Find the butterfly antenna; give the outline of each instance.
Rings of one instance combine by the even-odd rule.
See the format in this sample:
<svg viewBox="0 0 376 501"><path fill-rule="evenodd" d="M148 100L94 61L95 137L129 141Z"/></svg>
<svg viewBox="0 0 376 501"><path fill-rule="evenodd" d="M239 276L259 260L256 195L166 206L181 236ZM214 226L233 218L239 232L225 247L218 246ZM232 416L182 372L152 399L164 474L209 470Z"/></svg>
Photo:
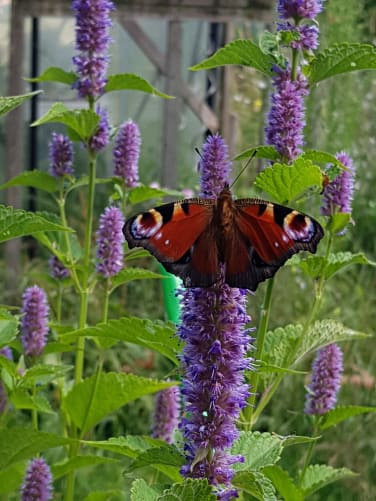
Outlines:
<svg viewBox="0 0 376 501"><path fill-rule="evenodd" d="M250 164L253 159L256 155L257 154L257 150L256 148L246 163L230 186L230 190L243 173L245 170Z"/></svg>

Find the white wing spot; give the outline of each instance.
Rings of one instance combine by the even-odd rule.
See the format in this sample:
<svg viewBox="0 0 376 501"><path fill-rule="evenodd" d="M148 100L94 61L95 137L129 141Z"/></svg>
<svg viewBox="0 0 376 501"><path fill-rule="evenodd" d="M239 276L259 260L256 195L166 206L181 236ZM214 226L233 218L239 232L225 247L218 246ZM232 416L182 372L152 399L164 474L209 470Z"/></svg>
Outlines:
<svg viewBox="0 0 376 501"><path fill-rule="evenodd" d="M164 244L167 246L171 243L170 242L169 240L165 240Z"/></svg>
<svg viewBox="0 0 376 501"><path fill-rule="evenodd" d="M160 232L158 232L155 236L154 238L157 240L158 240L162 237L162 233Z"/></svg>
<svg viewBox="0 0 376 501"><path fill-rule="evenodd" d="M279 247L279 243L276 241L275 240L274 245L277 249Z"/></svg>
<svg viewBox="0 0 376 501"><path fill-rule="evenodd" d="M287 235L283 234L282 236L282 240L286 243L289 241L289 237L288 239Z"/></svg>

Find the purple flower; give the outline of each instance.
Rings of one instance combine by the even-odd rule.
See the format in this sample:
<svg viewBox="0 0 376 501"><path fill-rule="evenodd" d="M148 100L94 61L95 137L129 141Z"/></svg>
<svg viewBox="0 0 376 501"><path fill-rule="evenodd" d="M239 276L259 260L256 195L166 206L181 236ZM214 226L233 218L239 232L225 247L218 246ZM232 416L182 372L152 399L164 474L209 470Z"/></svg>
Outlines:
<svg viewBox="0 0 376 501"><path fill-rule="evenodd" d="M100 118L97 131L89 140L89 146L92 151L98 152L105 148L109 144L110 138L110 127L106 110L97 105L96 112Z"/></svg>
<svg viewBox="0 0 376 501"><path fill-rule="evenodd" d="M277 10L281 18L284 19L292 18L298 20L302 18L313 19L323 10L323 0L279 0L277 7Z"/></svg>
<svg viewBox="0 0 376 501"><path fill-rule="evenodd" d="M273 80L273 84L275 89L271 97L271 103L267 119L267 126L265 130L267 144L274 146L286 162L291 162L301 153L303 144L303 132L305 124L305 109L304 98L308 93L308 85L304 76L300 73L298 73L296 80L291 81L291 73L289 69L285 70L275 67L276 75Z"/></svg>
<svg viewBox="0 0 376 501"><path fill-rule="evenodd" d="M331 344L319 350L313 362L312 369L311 383L308 387L308 391L306 398L305 413L314 415L319 414L324 414L335 407L337 396L341 382L341 377L343 370L343 356L340 347L336 344Z"/></svg>
<svg viewBox="0 0 376 501"><path fill-rule="evenodd" d="M48 262L50 270L50 273L53 278L60 280L68 277L69 275L69 271L58 258L54 255L52 255L49 260Z"/></svg>
<svg viewBox="0 0 376 501"><path fill-rule="evenodd" d="M349 170L342 170L338 176L325 187L323 195L323 204L321 210L322 215L330 216L338 212L347 213L351 214L352 210L352 202L354 190L354 181L355 171L352 158L344 152L336 153L336 158Z"/></svg>
<svg viewBox="0 0 376 501"><path fill-rule="evenodd" d="M140 151L141 137L139 129L137 124L130 120L121 125L119 131L113 153L114 163L114 175L123 178L126 186L132 188L138 185L138 164Z"/></svg>
<svg viewBox="0 0 376 501"><path fill-rule="evenodd" d="M173 386L157 393L155 401L152 436L164 440L168 443L173 443L173 431L177 428L180 415L180 396L179 387Z"/></svg>
<svg viewBox="0 0 376 501"><path fill-rule="evenodd" d="M43 458L35 458L29 462L23 484L21 488L21 501L48 501L52 499L53 492L52 481L52 475L49 466Z"/></svg>
<svg viewBox="0 0 376 501"><path fill-rule="evenodd" d="M124 239L122 231L125 222L122 212L117 207L107 207L100 217L99 224L99 228L96 234L97 240L97 272L107 278L116 274L123 268L123 243Z"/></svg>
<svg viewBox="0 0 376 501"><path fill-rule="evenodd" d="M297 26L295 26L288 22L282 24L278 24L278 31L288 31L298 35L298 40L292 40L288 45L295 49L304 50L314 50L318 48L319 44L319 28L315 25L309 25L305 24Z"/></svg>
<svg viewBox="0 0 376 501"><path fill-rule="evenodd" d="M109 34L109 28L113 25L110 16L110 12L115 9L112 0L73 0L72 5L76 20L76 49L81 52L73 58L73 62L76 67L78 79L74 86L78 89L79 96L85 98L85 97L96 98L103 94L106 81L106 75L109 59L107 52L109 44L112 40Z"/></svg>
<svg viewBox="0 0 376 501"><path fill-rule="evenodd" d="M22 336L21 338L24 351L26 355L35 357L41 355L46 344L48 331L48 322L49 306L47 301L47 297L43 289L35 285L26 289L23 295L22 316L21 324L22 326Z"/></svg>
<svg viewBox="0 0 376 501"><path fill-rule="evenodd" d="M3 383L0 379L0 413L1 415L4 411L6 407L7 401L7 396L5 388ZM9 359L9 360L13 360L13 355L11 349L6 346L0 349L0 355L1 355Z"/></svg>
<svg viewBox="0 0 376 501"><path fill-rule="evenodd" d="M249 389L244 379L244 370L250 368L251 360L246 356L251 340L245 325L250 319L246 311L246 291L228 287L221 278L216 285L210 288L196 288L186 289L182 294L182 320L178 332L180 337L185 343L181 359L183 374L183 383L182 394L184 398L185 414L180 426L184 438L187 463L182 469L183 476L197 478L207 478L212 485L224 484L227 488L219 494L224 499L234 495L234 491L229 488L233 475L232 464L243 460L238 456L232 456L228 450L238 435L236 424L241 409L246 405ZM226 145L219 135L209 137L204 145L200 163L201 183L201 195L208 197L216 197L227 183L230 166Z"/></svg>
<svg viewBox="0 0 376 501"><path fill-rule="evenodd" d="M49 144L49 148L50 170L51 175L58 178L66 175L73 174L73 144L67 136L53 132Z"/></svg>

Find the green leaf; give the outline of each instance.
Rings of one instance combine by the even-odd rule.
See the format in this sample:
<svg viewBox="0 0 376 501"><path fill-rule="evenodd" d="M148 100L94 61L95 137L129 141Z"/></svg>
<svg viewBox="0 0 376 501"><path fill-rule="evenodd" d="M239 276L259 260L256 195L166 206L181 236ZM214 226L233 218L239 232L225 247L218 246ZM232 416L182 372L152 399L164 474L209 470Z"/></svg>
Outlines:
<svg viewBox="0 0 376 501"><path fill-rule="evenodd" d="M376 264L368 259L363 253L352 254L351 252L341 252L337 253L333 253L329 255L325 266L325 258L322 256L308 256L297 264L305 274L315 279L321 276L326 280L327 280L339 272L352 265L358 264L375 266Z"/></svg>
<svg viewBox="0 0 376 501"><path fill-rule="evenodd" d="M15 464L9 468L0 470L0 494L8 494L14 491L19 490L21 484L24 478L25 474L26 465L24 461ZM9 498L4 498L5 499L11 499Z"/></svg>
<svg viewBox="0 0 376 501"><path fill-rule="evenodd" d="M66 106L61 103L55 103L47 113L30 125L33 126L39 126L48 123L55 122L64 124L76 134L82 142L87 142L95 132L98 126L100 118L98 114L91 110L85 109L77 109L69 110Z"/></svg>
<svg viewBox="0 0 376 501"><path fill-rule="evenodd" d="M146 186L138 186L129 190L129 201L131 204L135 204L155 199L161 198L167 196L171 196L178 197L179 199L183 198L181 192L175 190L161 189L153 188Z"/></svg>
<svg viewBox="0 0 376 501"><path fill-rule="evenodd" d="M258 470L268 465L276 463L280 458L283 447L283 443L280 437L267 433L261 433L257 431L255 432L242 432L239 438L234 444L231 450L232 454L237 455L242 455L244 458L244 463L236 463L234 467L237 471L248 470Z"/></svg>
<svg viewBox="0 0 376 501"><path fill-rule="evenodd" d="M50 414L54 414L54 411L52 410L49 402L45 396L41 394L34 395L30 395L30 393L22 389L16 389L10 393L9 398L14 408L19 409L23 409L36 410L39 412Z"/></svg>
<svg viewBox="0 0 376 501"><path fill-rule="evenodd" d="M233 477L232 484L239 489L241 489L255 498L260 501L277 501L274 487L271 481L264 475L258 471L240 471L235 473L235 476Z"/></svg>
<svg viewBox="0 0 376 501"><path fill-rule="evenodd" d="M0 205L0 243L15 238L43 231L72 231L63 226L49 221L45 218L33 213Z"/></svg>
<svg viewBox="0 0 376 501"><path fill-rule="evenodd" d="M63 409L70 417L76 426L84 433L88 431L107 415L129 402L148 394L154 393L170 386L176 385L176 382L163 382L136 376L132 374L116 373L99 373L75 385L63 400Z"/></svg>
<svg viewBox="0 0 376 501"><path fill-rule="evenodd" d="M161 442L154 439L146 438L140 436L130 435L132 436L111 438L105 441L82 441L82 443L91 447L97 448L115 453L126 456L126 457L135 458L139 455L139 453L148 449L153 446L148 442L152 440L152 441Z"/></svg>
<svg viewBox="0 0 376 501"><path fill-rule="evenodd" d="M134 268L125 268L112 278L111 282L112 286L112 290L122 285L131 281L137 280L148 279L164 279L163 275L156 273L146 269L133 267Z"/></svg>
<svg viewBox="0 0 376 501"><path fill-rule="evenodd" d="M272 160L279 160L280 156L276 149L272 146L267 146L261 145L246 150L241 153L234 158L235 161L239 161L248 159L254 155L257 158L262 158Z"/></svg>
<svg viewBox="0 0 376 501"><path fill-rule="evenodd" d="M305 497L310 495L325 486L335 481L347 478L356 476L357 474L346 468L336 469L330 466L326 465L320 465L310 465L307 469L302 482L301 488Z"/></svg>
<svg viewBox="0 0 376 501"><path fill-rule="evenodd" d="M376 407L356 406L352 406L339 406L331 410L322 416L320 422L320 430L324 430L336 425L341 422L346 420L352 417L365 413L376 412Z"/></svg>
<svg viewBox="0 0 376 501"><path fill-rule="evenodd" d="M158 496L158 492L153 489L146 483L144 479L139 478L135 480L132 484L130 493L131 497L130 496L130 501L156 501Z"/></svg>
<svg viewBox="0 0 376 501"><path fill-rule="evenodd" d="M129 250L125 253L124 258L126 261L130 261L139 259L150 258L151 254L147 251L143 249L138 248L134 248L134 249Z"/></svg>
<svg viewBox="0 0 376 501"><path fill-rule="evenodd" d="M255 180L255 186L266 192L278 202L284 204L288 203L304 194L309 189L313 187L319 187L321 190L322 182L322 174L320 168L312 163L311 161L298 158L290 165L276 163L272 166L268 167L257 176Z"/></svg>
<svg viewBox="0 0 376 501"><path fill-rule="evenodd" d="M0 429L0 448L1 452L0 459L0 471L18 462L29 459L41 452L47 449L71 444L75 443L75 440L58 435L38 431L23 427L21 428L14 427L9 429Z"/></svg>
<svg viewBox="0 0 376 501"><path fill-rule="evenodd" d="M337 234L341 232L346 228L349 223L351 219L351 214L347 213L337 213L331 216L330 215L329 221L327 225L327 229L333 234Z"/></svg>
<svg viewBox="0 0 376 501"><path fill-rule="evenodd" d="M179 363L176 355L179 351L179 341L175 334L176 327L170 323L166 323L159 321L152 321L135 317L125 317L120 319L110 320L106 323L100 323L95 326L77 330L71 332L63 335L61 339L64 341L76 338L77 336L111 338L139 345L161 353L177 365Z"/></svg>
<svg viewBox="0 0 376 501"><path fill-rule="evenodd" d="M0 348L7 345L17 337L18 320L6 310L0 310Z"/></svg>
<svg viewBox="0 0 376 501"><path fill-rule="evenodd" d="M301 436L295 435L290 435L281 437L283 439L283 443L284 447L296 445L305 444L315 442L321 437L315 437Z"/></svg>
<svg viewBox="0 0 376 501"><path fill-rule="evenodd" d="M85 497L83 501L124 501L124 494L121 490L117 489L110 489L112 490L100 491L93 491L88 495Z"/></svg>
<svg viewBox="0 0 376 501"><path fill-rule="evenodd" d="M43 386L48 384L61 377L65 376L67 372L73 369L73 366L40 364L41 365L36 365L26 370L25 374L21 377L20 386L24 388L33 388L36 384L38 387Z"/></svg>
<svg viewBox="0 0 376 501"><path fill-rule="evenodd" d="M304 375L308 373L306 371L302 371L289 368L279 367L274 365L266 364L265 362L261 361L261 365L257 369L260 374L263 373L283 373L295 375Z"/></svg>
<svg viewBox="0 0 376 501"><path fill-rule="evenodd" d="M58 183L57 179L45 172L38 170L34 170L32 171L26 171L8 181L0 186L0 190L2 190L14 186L26 186L31 187L45 191L51 193L55 193L58 189Z"/></svg>
<svg viewBox="0 0 376 501"><path fill-rule="evenodd" d="M220 66L233 64L246 66L254 68L269 77L272 75L272 67L276 60L271 56L263 52L258 45L255 44L250 40L239 39L231 42L219 50L212 56L198 64L190 68L193 71L216 68Z"/></svg>
<svg viewBox="0 0 376 501"><path fill-rule="evenodd" d="M299 157L305 160L309 160L315 164L320 163L329 164L333 164L343 169L348 169L335 157L336 156L324 151L311 149L306 151Z"/></svg>
<svg viewBox="0 0 376 501"><path fill-rule="evenodd" d="M288 472L277 465L270 465L272 466L267 466L262 469L262 473L271 480L274 486L285 501L303 501L303 494L294 483Z"/></svg>
<svg viewBox="0 0 376 501"><path fill-rule="evenodd" d="M0 116L5 114L11 111L21 105L24 101L29 99L41 93L43 91L40 90L21 95L16 96L0 97Z"/></svg>
<svg viewBox="0 0 376 501"><path fill-rule="evenodd" d="M317 53L315 57L311 60L306 72L311 86L332 76L344 73L361 70L376 69L376 49L373 45L354 43L342 43L335 44L321 52Z"/></svg>
<svg viewBox="0 0 376 501"><path fill-rule="evenodd" d="M183 482L178 484L174 484L171 488L164 491L157 499L157 501L216 501L217 497L213 492L213 488L209 485L207 480L187 479Z"/></svg>
<svg viewBox="0 0 376 501"><path fill-rule="evenodd" d="M59 67L49 67L44 70L40 76L32 78L25 78L26 81L33 82L57 82L69 85L70 86L75 83L77 79L77 75L72 71L68 72Z"/></svg>
<svg viewBox="0 0 376 501"><path fill-rule="evenodd" d="M105 457L85 455L86 456L76 456L61 463L56 464L51 467L54 480L56 480L66 475L72 471L79 469L106 463L116 463L120 462L117 459Z"/></svg>
<svg viewBox="0 0 376 501"><path fill-rule="evenodd" d="M128 73L123 74L109 75L107 83L105 87L105 92L108 92L124 90L132 90L139 91L155 95L162 98L171 99L174 97L159 91L155 88L146 80L136 74Z"/></svg>
<svg viewBox="0 0 376 501"><path fill-rule="evenodd" d="M129 471L148 466L152 466L163 473L175 482L180 482L182 479L180 472L181 466L185 463L185 459L174 446L164 446L162 447L150 448L140 454L128 467Z"/></svg>

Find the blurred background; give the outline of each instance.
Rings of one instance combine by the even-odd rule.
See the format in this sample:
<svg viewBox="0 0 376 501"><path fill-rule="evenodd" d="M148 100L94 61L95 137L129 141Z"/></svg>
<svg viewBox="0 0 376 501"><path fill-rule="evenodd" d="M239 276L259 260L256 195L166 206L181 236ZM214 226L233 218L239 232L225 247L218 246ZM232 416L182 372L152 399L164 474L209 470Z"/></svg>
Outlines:
<svg viewBox="0 0 376 501"><path fill-rule="evenodd" d="M252 69L235 66L208 72L190 72L188 69L234 38L250 38L256 42L264 30L274 31L275 3L271 1L244 2L240 0L224 2L190 2L118 1L112 37L110 73L137 73L160 90L177 96L173 103L145 94L134 92L114 92L101 98L101 104L107 108L114 127L130 118L139 124L142 136L140 179L145 184L155 183L172 188L197 190L198 183L196 147L200 148L207 131L220 131L228 142L232 157L245 149L263 143L263 132L271 84ZM353 157L357 179L353 213L354 225L336 244L336 251L364 252L370 260L376 261L376 78L374 72L360 72L326 80L313 90L307 102L306 147L335 153L344 150ZM4 96L26 93L38 87L25 81L23 77L36 76L49 66L59 66L68 71L73 69L71 59L74 52L74 22L70 10L70 0L0 0L0 94ZM67 86L47 82L42 94L11 113L0 124L0 184L27 168L48 171L48 143L52 130L64 131L55 123L30 130L29 124L47 111L56 100L72 107L85 106ZM376 500L376 441L374 417L366 415L346 421L320 442L315 459L337 467L346 466L361 474L354 480L332 484L314 500ZM327 284L320 317L337 319L355 330L374 334L376 321L376 272L373 267L351 267ZM328 0L320 17L321 50L337 42L376 43L376 0ZM25 286L36 280L54 296L54 286L46 271L47 253L32 240L11 241L0 249L1 277L6 284L0 298L1 303L16 302ZM342 344L345 355L345 370L339 404L375 405L376 343L372 340ZM304 381L299 377L287 377L283 386L259 423L259 429L284 434L311 432L301 412L304 405ZM311 302L312 283L289 266L278 273L270 327L303 321ZM111 317L129 314L152 318L165 318L159 282L134 282L121 292L111 306ZM147 433L150 426L150 398L117 413L97 431L97 438L129 433ZM125 346L114 353L109 351L106 361L109 370L123 370L136 366L141 374L166 375L166 363L135 347ZM0 192L0 202L31 210L55 210L47 195L24 189ZM67 210L77 230L84 226L85 198L78 193ZM238 196L253 196L252 182L260 166L255 164L244 173L234 190ZM112 152L110 146L99 158L99 177L112 175ZM263 284L249 302L249 311L256 325L264 288ZM85 150L76 146L76 174L84 174L86 167ZM287 448L281 461L290 465L302 455L299 448ZM67 292L65 299L66 323L75 313L75 297ZM108 199L108 188L98 188L96 204L99 215ZM88 474L88 481L95 482L95 475ZM150 259L143 265L155 267ZM304 369L309 369L310 360L306 360ZM92 322L97 321L93 307ZM234 164L235 173L241 167Z"/></svg>

